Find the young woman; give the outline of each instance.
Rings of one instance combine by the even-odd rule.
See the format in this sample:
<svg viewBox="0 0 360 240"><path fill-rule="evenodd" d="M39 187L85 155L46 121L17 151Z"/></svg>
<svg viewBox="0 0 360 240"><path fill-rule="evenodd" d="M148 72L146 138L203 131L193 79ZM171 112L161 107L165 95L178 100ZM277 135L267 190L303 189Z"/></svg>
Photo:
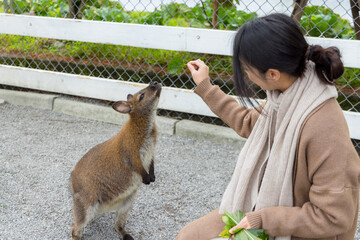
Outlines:
<svg viewBox="0 0 360 240"><path fill-rule="evenodd" d="M219 117L240 135L248 139L240 154L231 180L224 193L220 208L187 225L179 232L177 240L203 240L217 237L224 226L220 215L226 211L233 212L239 210L246 212L246 216L231 232L237 228L248 228L265 229L270 236L276 239L327 239L348 240L353 239L356 231L359 206L359 190L360 160L351 142L347 125L341 109L336 100L337 96L334 80L342 75L344 70L339 51L336 47L323 48L319 45L309 46L295 22L288 16L281 14L272 14L252 21L241 27L234 38L233 57L234 78L235 88L243 103L248 100L249 92L247 80L253 82L267 92L267 100L261 107L247 108L221 91L219 87L210 83L208 67L200 60L188 62L188 67L197 86L195 91Z"/></svg>

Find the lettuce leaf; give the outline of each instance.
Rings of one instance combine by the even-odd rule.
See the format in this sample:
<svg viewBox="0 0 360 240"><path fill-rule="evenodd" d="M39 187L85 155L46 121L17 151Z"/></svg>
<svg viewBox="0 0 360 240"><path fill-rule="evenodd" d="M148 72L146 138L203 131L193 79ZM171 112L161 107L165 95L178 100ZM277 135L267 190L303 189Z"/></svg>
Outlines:
<svg viewBox="0 0 360 240"><path fill-rule="evenodd" d="M244 213L239 210L240 211L238 211L234 213L225 212L223 216L222 215L222 220L226 225L223 230L220 234L219 236L223 238L230 238L232 234L228 231L235 226L245 217L245 213ZM234 233L234 240L269 240L269 236L267 235L265 230L261 229L246 229L238 228Z"/></svg>

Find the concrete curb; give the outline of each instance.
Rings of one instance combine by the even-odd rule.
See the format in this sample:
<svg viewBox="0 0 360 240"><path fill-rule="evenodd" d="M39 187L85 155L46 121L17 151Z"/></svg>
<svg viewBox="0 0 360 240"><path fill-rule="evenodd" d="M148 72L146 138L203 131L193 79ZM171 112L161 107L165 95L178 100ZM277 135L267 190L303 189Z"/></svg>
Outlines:
<svg viewBox="0 0 360 240"><path fill-rule="evenodd" d="M28 92L24 92L9 90L0 89L0 98L4 99L8 103L16 105L31 106L38 108L52 110L53 106L53 101L56 96L58 95L43 94Z"/></svg>
<svg viewBox="0 0 360 240"><path fill-rule="evenodd" d="M128 115L121 114L116 112L109 106L103 106L85 102L70 99L56 95L34 93L0 89L0 98L11 104L17 105L30 106L37 108L52 110L53 111L100 121L123 125L128 119ZM237 135L232 129L225 127L188 120L176 120L169 118L157 116L157 124L159 132L171 135L185 136L202 140L210 141L216 143L232 145L242 147L246 140Z"/></svg>

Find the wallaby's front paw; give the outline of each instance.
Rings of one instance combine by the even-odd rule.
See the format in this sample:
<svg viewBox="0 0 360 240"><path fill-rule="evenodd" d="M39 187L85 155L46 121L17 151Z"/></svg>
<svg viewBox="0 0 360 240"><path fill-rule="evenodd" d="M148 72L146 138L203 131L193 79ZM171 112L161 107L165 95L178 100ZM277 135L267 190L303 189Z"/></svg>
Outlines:
<svg viewBox="0 0 360 240"><path fill-rule="evenodd" d="M147 185L150 184L151 181L150 176L151 175L147 174L143 176L143 183Z"/></svg>
<svg viewBox="0 0 360 240"><path fill-rule="evenodd" d="M155 182L155 175L150 175L150 180L151 182Z"/></svg>

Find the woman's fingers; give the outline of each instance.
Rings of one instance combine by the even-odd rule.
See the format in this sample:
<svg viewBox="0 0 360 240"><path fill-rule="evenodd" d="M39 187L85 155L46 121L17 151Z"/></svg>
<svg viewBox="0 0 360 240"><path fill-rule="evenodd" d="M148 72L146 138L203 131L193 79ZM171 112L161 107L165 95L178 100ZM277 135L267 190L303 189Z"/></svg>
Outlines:
<svg viewBox="0 0 360 240"><path fill-rule="evenodd" d="M246 215L237 225L229 230L230 233L233 234L233 232L237 229L241 228L248 229L250 228L250 225L248 221Z"/></svg>
<svg viewBox="0 0 360 240"><path fill-rule="evenodd" d="M193 63L189 62L188 64L187 62L187 66L191 73L192 75L198 68L198 66Z"/></svg>
<svg viewBox="0 0 360 240"><path fill-rule="evenodd" d="M187 66L190 71L194 81L197 85L202 81L209 78L209 69L204 62L199 59L197 60L188 62L187 65Z"/></svg>
<svg viewBox="0 0 360 240"><path fill-rule="evenodd" d="M206 66L206 65L202 60L198 59L196 60L194 60L187 63L189 63L193 65L196 65L197 67Z"/></svg>

